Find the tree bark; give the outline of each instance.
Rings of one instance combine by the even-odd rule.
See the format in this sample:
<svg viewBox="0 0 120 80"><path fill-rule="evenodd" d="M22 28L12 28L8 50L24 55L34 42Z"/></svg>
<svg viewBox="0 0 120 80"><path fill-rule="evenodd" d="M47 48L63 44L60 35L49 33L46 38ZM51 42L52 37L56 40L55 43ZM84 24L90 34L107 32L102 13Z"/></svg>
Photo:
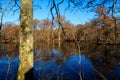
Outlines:
<svg viewBox="0 0 120 80"><path fill-rule="evenodd" d="M33 16L32 1L33 0L21 0L21 6L20 21L20 33L19 31L20 35L20 43L19 54L20 60L18 72L18 78L16 79L20 80L24 80L25 78L25 73L30 70L33 66L33 28L32 24Z"/></svg>

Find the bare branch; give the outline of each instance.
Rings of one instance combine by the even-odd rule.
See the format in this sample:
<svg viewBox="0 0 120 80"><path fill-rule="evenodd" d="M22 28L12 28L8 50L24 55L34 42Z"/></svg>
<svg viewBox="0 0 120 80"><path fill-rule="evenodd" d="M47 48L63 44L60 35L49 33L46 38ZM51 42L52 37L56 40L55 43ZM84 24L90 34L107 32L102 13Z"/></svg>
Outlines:
<svg viewBox="0 0 120 80"><path fill-rule="evenodd" d="M57 19L57 21L59 25L59 29L61 26L64 36L65 34L65 33L62 25L60 21L60 16L59 5L63 3L65 1L63 0L56 4L55 1L55 0L52 1L52 6L50 10L52 17L52 24L53 26L54 18L53 10L54 8L56 13Z"/></svg>
<svg viewBox="0 0 120 80"><path fill-rule="evenodd" d="M41 6L35 4L35 5L32 6L35 7L39 9L42 9Z"/></svg>
<svg viewBox="0 0 120 80"><path fill-rule="evenodd" d="M0 31L1 29L3 24L2 23L3 21L3 17L9 6L14 0L10 0L5 7L2 12L1 18L1 22Z"/></svg>
<svg viewBox="0 0 120 80"><path fill-rule="evenodd" d="M52 4L52 8L51 6L50 10L52 18L52 24L53 26L54 16L53 11L54 7Z"/></svg>
<svg viewBox="0 0 120 80"><path fill-rule="evenodd" d="M17 2L17 0L15 0L15 3L20 10L21 8L20 6Z"/></svg>

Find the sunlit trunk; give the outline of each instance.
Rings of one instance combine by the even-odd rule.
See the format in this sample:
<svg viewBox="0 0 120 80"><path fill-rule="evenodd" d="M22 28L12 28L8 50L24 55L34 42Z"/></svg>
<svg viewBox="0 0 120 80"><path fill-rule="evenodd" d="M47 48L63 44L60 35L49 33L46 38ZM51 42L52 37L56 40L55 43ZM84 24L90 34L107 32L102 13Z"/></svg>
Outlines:
<svg viewBox="0 0 120 80"><path fill-rule="evenodd" d="M50 29L48 29L47 40L48 40L47 43L49 47L50 41Z"/></svg>
<svg viewBox="0 0 120 80"><path fill-rule="evenodd" d="M60 29L59 27L58 37L58 41L62 40L61 39L60 35L61 33L60 34Z"/></svg>
<svg viewBox="0 0 120 80"><path fill-rule="evenodd" d="M51 40L52 42L54 38L53 37L53 26L51 26Z"/></svg>
<svg viewBox="0 0 120 80"><path fill-rule="evenodd" d="M18 72L18 78L16 79L21 80L25 80L25 76L24 76L26 72L30 70L33 66L33 30L32 21L33 17L32 4L32 0L21 0L21 7L20 22L20 43L19 54L20 60Z"/></svg>
<svg viewBox="0 0 120 80"><path fill-rule="evenodd" d="M48 37L48 42L50 39L50 29L48 29L48 35L47 33Z"/></svg>
<svg viewBox="0 0 120 80"><path fill-rule="evenodd" d="M61 35L60 28L59 26L58 38L58 50L60 50L61 46Z"/></svg>

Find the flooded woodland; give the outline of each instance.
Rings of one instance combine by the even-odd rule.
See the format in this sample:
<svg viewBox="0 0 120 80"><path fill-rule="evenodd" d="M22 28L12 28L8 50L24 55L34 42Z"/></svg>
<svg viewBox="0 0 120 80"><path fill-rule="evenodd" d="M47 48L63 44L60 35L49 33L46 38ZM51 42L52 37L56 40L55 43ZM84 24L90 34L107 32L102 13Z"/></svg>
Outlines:
<svg viewBox="0 0 120 80"><path fill-rule="evenodd" d="M74 42L70 42L52 43L38 42L34 44L34 66L31 70L26 73L26 79L24 80L119 80L120 78L120 46L118 45L99 45L91 43L81 43L80 46L80 51L78 51L77 47ZM3 43L5 44L0 44L0 46L4 46L5 47L1 47L0 52L0 80L15 80L16 76L17 76L19 61L19 53L18 49L19 44L17 43Z"/></svg>
<svg viewBox="0 0 120 80"><path fill-rule="evenodd" d="M120 80L120 8L119 3L120 5L120 0L0 0L0 80Z"/></svg>

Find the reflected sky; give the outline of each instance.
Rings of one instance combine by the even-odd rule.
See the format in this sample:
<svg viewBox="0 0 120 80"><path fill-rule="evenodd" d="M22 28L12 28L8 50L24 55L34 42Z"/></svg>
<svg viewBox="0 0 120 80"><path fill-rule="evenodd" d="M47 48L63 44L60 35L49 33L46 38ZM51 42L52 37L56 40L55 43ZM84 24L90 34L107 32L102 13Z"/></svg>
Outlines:
<svg viewBox="0 0 120 80"><path fill-rule="evenodd" d="M16 79L18 69L19 59L17 56L16 58L14 58L11 60L6 59L0 60L0 80L15 80L15 77Z"/></svg>
<svg viewBox="0 0 120 80"><path fill-rule="evenodd" d="M79 55L70 51L75 50L70 47L62 45L60 49L54 48L44 48L46 49L39 48L35 49L34 54L34 61L33 74L34 80L82 80L101 80L103 79L102 75L103 76L108 80L120 80L120 70L119 55L119 51L117 51L115 52L116 47L112 47L100 46L96 48L92 47L90 47L90 51L89 49L90 54L79 54ZM0 60L0 80L13 80L16 78L18 67L19 62L19 58L14 56L9 59L10 55L9 57L4 54L2 54ZM94 50L94 54L92 51L93 48ZM74 45L71 44L72 47L74 47ZM106 54L106 51L108 49L109 49L107 52ZM45 46L44 44L42 47ZM114 54L112 53L113 51L114 53ZM31 80L30 78L29 80ZM110 51L112 52L109 52Z"/></svg>
<svg viewBox="0 0 120 80"><path fill-rule="evenodd" d="M76 54L72 54L68 56L70 57L65 57L64 53L61 52L56 49L53 49L51 50L47 53L47 51L42 51L41 54L39 50L36 50L38 51L34 54L36 54L38 58L39 57L34 64L34 79L37 80L82 80L80 79L85 80L101 80L103 79L103 75L107 80L118 80L120 79L119 75L120 73L119 68L120 66L117 66L112 70L108 72L107 71L105 75L99 72L98 73L99 69L98 71L93 64L93 62L84 54L80 55ZM97 62L101 62L102 58L103 57L99 57L99 60L97 57ZM38 55L39 54L41 55Z"/></svg>
<svg viewBox="0 0 120 80"><path fill-rule="evenodd" d="M35 80L40 80L38 79L47 80L58 80L58 79L62 80L60 79L65 80L80 80L80 76L83 80L95 80L96 76L95 73L94 68L91 63L90 60L85 57L85 55L80 56L76 55L72 55L69 59L66 59L65 63L61 65L57 64L54 60L49 62L44 62L46 61L42 60L35 62L34 67L35 70L34 71Z"/></svg>
<svg viewBox="0 0 120 80"><path fill-rule="evenodd" d="M56 60L44 61L46 60L39 60L34 63L34 67L33 72L34 76L34 80L80 80L82 77L82 80L101 80L101 77L98 75L97 74L95 69L90 60L91 59L89 59L84 55L78 56L80 55L75 54L66 59L64 63L61 65L62 64L58 64L57 65ZM4 59L5 60L0 60L0 80L14 80L16 76L18 68L18 66L19 58L17 57L9 61ZM107 77L106 75L107 80L119 80L120 78L120 65L118 65L114 70L109 73L107 73ZM10 66L8 65L11 64ZM9 72L7 71L9 70ZM8 72L8 75L7 73Z"/></svg>

